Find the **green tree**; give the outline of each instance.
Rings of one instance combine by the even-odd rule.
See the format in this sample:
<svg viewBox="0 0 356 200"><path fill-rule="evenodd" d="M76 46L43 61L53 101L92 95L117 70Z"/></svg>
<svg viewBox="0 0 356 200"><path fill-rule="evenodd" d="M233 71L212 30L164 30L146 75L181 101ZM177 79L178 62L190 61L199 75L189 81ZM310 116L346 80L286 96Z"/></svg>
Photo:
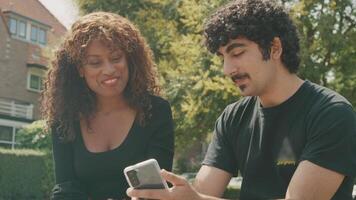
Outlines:
<svg viewBox="0 0 356 200"><path fill-rule="evenodd" d="M236 100L237 91L233 84L222 75L221 66L221 62L216 56L210 55L202 44L203 40L202 31L204 18L213 8L218 6L222 2L216 1L196 1L182 0L177 6L178 18L176 19L179 26L177 35L170 43L170 52L172 58L158 61L161 69L165 66L171 66L165 70L164 85L168 98L171 100L175 115L176 123L177 148L184 147L197 141L204 141L206 134L212 131L216 119L227 104Z"/></svg>
<svg viewBox="0 0 356 200"><path fill-rule="evenodd" d="M349 0L302 0L293 4L291 11L297 23L301 35L302 57L301 71L300 74L302 77L325 86L332 88L344 95L355 107L356 105L356 40L356 2Z"/></svg>
<svg viewBox="0 0 356 200"><path fill-rule="evenodd" d="M107 1L89 0L76 0L84 13L100 10L114 12L127 17L137 25L147 40L154 52L161 82L164 89L166 98L171 102L176 126L176 143L177 155L184 154L189 147L205 141L208 133L212 132L215 121L226 105L239 99L240 95L232 82L222 75L222 63L216 56L209 54L202 44L203 40L202 32L204 19L211 12L228 0L111 0ZM291 13L296 22L301 34L302 57L300 76L320 84L333 88L346 97L356 106L356 67L356 51L356 21L355 4L348 0L280 0L291 9Z"/></svg>
<svg viewBox="0 0 356 200"><path fill-rule="evenodd" d="M203 40L202 31L204 18L209 12L225 1L221 0L196 1L186 0L175 1L169 0L147 0L138 2L134 1L115 1L111 0L109 4L101 1L83 0L78 0L79 5L83 12L86 13L96 10L111 11L127 17L139 26L140 30L147 39L154 52L162 86L166 92L165 94L171 103L176 126L176 148L178 154L188 147L195 144L200 141L204 141L208 133L212 131L216 119L227 104L236 100L237 90L229 80L222 76L221 69L221 62L216 56L210 55L202 44Z"/></svg>

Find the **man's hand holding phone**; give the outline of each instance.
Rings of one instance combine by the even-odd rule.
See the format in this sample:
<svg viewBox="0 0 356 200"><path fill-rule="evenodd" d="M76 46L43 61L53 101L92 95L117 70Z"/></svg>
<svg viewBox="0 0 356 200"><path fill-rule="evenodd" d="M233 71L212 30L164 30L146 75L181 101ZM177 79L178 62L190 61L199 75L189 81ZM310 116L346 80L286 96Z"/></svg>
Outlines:
<svg viewBox="0 0 356 200"><path fill-rule="evenodd" d="M130 186L136 189L168 189L168 187L166 181L161 177L160 172L160 168L157 161L154 159L150 159L145 161L144 161L131 166L126 167L124 170L125 177L128 182Z"/></svg>
<svg viewBox="0 0 356 200"><path fill-rule="evenodd" d="M127 193L127 195L133 197L133 199L131 200L135 200L139 198L153 199L168 200L200 200L201 198L200 194L195 191L195 190L189 182L184 178L176 175L163 169L162 171L161 169L161 176L167 181L171 183L172 183L173 187L168 189L161 190L153 189L142 190L140 189L128 188Z"/></svg>
<svg viewBox="0 0 356 200"><path fill-rule="evenodd" d="M200 194L196 192L192 186L185 178L178 176L173 173L165 171L164 169L161 171L156 160L151 159L126 168L125 168L124 172L127 180L131 187L127 191L127 195L134 198L133 200L137 198L151 199L174 200L200 200L201 198ZM168 188L166 181L170 182L173 186L172 188ZM131 171L134 170L135 172Z"/></svg>

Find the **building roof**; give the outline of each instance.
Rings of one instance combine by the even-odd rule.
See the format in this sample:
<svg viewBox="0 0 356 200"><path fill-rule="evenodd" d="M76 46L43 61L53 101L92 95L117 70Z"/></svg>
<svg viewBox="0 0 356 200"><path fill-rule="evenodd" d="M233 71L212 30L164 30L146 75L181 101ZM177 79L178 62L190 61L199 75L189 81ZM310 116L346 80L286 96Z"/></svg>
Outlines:
<svg viewBox="0 0 356 200"><path fill-rule="evenodd" d="M5 28L8 35L10 35L10 32L6 24L6 21L1 9L1 6L0 9L0 21L1 19L4 25L4 29Z"/></svg>
<svg viewBox="0 0 356 200"><path fill-rule="evenodd" d="M25 18L29 19L48 27L49 29L47 36L48 42L49 44L53 44L57 43L60 38L68 31L63 24L61 24L55 16L38 0L0 0L0 20L6 21L8 14L18 15ZM48 66L48 59L43 53L43 49L39 45L35 44L28 43L27 54L27 67L39 66L42 68ZM4 23L8 33L10 35L9 28L5 25L8 23Z"/></svg>
<svg viewBox="0 0 356 200"><path fill-rule="evenodd" d="M64 25L60 23L56 17L41 3L37 0L0 0L0 7L3 13L4 12L13 12L26 17L30 18L47 25L51 27L52 27L53 34L57 36L62 36L66 33L66 29Z"/></svg>

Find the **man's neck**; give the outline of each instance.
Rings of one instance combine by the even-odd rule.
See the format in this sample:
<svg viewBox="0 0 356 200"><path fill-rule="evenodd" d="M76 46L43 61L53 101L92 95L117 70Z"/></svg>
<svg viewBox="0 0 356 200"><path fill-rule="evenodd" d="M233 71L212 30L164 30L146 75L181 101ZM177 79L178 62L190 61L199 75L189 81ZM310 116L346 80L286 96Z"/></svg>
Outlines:
<svg viewBox="0 0 356 200"><path fill-rule="evenodd" d="M297 91L304 82L303 80L299 78L296 74L292 74L288 72L281 75L276 76L276 79L271 83L270 84L266 90L262 95L258 96L260 100L263 107L271 107L276 106L282 103L288 99L297 92Z"/></svg>

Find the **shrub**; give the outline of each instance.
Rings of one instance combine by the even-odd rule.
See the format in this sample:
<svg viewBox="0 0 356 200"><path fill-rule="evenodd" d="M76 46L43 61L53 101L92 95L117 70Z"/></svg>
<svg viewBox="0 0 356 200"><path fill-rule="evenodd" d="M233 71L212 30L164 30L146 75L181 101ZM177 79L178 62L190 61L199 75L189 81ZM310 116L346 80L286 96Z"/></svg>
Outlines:
<svg viewBox="0 0 356 200"><path fill-rule="evenodd" d="M31 150L12 150L0 149L0 200L15 200L21 199L32 200L37 200L49 199L49 195L54 181L52 159L51 155L43 152Z"/></svg>
<svg viewBox="0 0 356 200"><path fill-rule="evenodd" d="M45 122L42 120L38 120L40 121L36 121L29 125L19 130L16 135L16 140L19 144L20 145L16 146L17 148L34 149L38 149L48 151L52 150L51 149L51 139L50 134L46 133L44 130Z"/></svg>

